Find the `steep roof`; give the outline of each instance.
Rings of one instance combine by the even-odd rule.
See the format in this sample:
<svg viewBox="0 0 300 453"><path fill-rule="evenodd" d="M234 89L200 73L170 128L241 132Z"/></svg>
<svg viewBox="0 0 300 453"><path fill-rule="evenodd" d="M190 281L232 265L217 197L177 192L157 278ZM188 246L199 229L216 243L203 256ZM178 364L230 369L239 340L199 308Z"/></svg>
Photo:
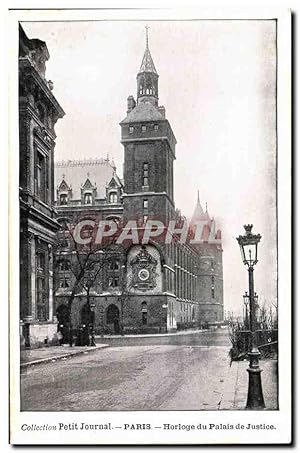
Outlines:
<svg viewBox="0 0 300 453"><path fill-rule="evenodd" d="M146 48L144 54L139 72L140 73L147 72L151 72L157 74L157 72L151 55L150 51L148 47L148 43L147 42Z"/></svg>
<svg viewBox="0 0 300 453"><path fill-rule="evenodd" d="M72 160L56 162L54 171L55 183L55 197L56 195L56 190L63 180L72 190L72 200L81 200L81 189L87 182L89 179L89 185L92 187L96 186L96 198L104 198L106 195L106 186L111 180L114 174L114 169L108 159L87 159L83 160Z"/></svg>
<svg viewBox="0 0 300 453"><path fill-rule="evenodd" d="M210 220L210 217L207 210L207 204L206 207L206 211L205 213L200 203L199 190L198 192L197 201L196 205L191 221L192 224L197 221L204 220Z"/></svg>
<svg viewBox="0 0 300 453"><path fill-rule="evenodd" d="M121 124L138 122L143 121L155 121L164 120L163 116L161 114L156 107L154 107L152 103L148 101L144 101L146 102L142 102L138 103L136 107L130 112L129 113L126 118L121 121Z"/></svg>

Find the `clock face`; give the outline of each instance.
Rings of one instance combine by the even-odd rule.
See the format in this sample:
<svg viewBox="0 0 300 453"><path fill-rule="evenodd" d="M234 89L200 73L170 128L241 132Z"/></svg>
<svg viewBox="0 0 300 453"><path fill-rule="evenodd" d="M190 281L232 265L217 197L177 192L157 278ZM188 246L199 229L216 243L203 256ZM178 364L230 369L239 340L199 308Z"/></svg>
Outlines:
<svg viewBox="0 0 300 453"><path fill-rule="evenodd" d="M142 281L144 281L148 280L150 275L148 270L146 269L143 269L139 270L138 274L138 278Z"/></svg>

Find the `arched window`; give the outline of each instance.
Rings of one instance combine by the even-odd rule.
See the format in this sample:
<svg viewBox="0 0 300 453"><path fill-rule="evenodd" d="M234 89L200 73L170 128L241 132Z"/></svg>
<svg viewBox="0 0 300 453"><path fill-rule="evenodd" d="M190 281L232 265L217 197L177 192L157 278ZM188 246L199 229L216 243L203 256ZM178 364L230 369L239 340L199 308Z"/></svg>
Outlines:
<svg viewBox="0 0 300 453"><path fill-rule="evenodd" d="M109 195L109 203L117 203L118 201L117 193L115 192L111 192Z"/></svg>
<svg viewBox="0 0 300 453"><path fill-rule="evenodd" d="M106 320L107 324L111 324L117 321L119 321L119 310L117 306L113 304L112 304L108 306L106 314Z"/></svg>

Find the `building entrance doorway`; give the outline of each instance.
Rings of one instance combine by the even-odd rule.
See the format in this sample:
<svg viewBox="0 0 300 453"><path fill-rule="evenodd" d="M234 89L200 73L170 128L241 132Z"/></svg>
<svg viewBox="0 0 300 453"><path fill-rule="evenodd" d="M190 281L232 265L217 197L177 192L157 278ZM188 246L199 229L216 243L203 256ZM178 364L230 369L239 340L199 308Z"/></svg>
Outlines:
<svg viewBox="0 0 300 453"><path fill-rule="evenodd" d="M106 321L108 325L113 325L113 330L116 335L120 334L120 321L119 310L117 306L113 304L112 304L108 306L107 311L107 317Z"/></svg>

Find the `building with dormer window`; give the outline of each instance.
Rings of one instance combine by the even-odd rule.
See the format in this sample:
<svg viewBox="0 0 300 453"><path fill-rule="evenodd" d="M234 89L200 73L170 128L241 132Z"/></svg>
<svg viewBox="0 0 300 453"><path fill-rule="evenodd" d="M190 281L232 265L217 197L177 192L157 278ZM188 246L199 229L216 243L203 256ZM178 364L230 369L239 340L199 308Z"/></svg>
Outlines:
<svg viewBox="0 0 300 453"><path fill-rule="evenodd" d="M195 210L189 226L189 234L196 232L198 222L204 223L201 243L192 245L189 241L181 243L175 233L170 244L153 241L146 245L142 243L115 249L115 261L109 262L105 272L100 272L89 299L95 305L95 333L126 333L175 331L183 328L204 326L208 323L221 323L223 319L223 279L221 231L217 229L215 220L201 207L199 192ZM127 99L126 117L120 122L121 132L121 142L124 148L124 180L118 176L115 165L109 158L58 162L55 167L55 185L57 189L57 215L74 223L76 219L90 219L96 221L110 219L121 225L135 219L138 229L142 231L148 220L159 220L165 225L174 220L179 225L184 224L184 218L175 207L173 166L176 156L176 138L166 115L165 107L159 105L158 74L151 55L147 36L145 52L137 76L137 97L130 95ZM82 324L86 315L87 294L80 290L72 303L71 323L75 326ZM57 308L66 313L72 281L67 280L60 265L57 278L63 281L56 293ZM75 257L70 246L68 259Z"/></svg>

